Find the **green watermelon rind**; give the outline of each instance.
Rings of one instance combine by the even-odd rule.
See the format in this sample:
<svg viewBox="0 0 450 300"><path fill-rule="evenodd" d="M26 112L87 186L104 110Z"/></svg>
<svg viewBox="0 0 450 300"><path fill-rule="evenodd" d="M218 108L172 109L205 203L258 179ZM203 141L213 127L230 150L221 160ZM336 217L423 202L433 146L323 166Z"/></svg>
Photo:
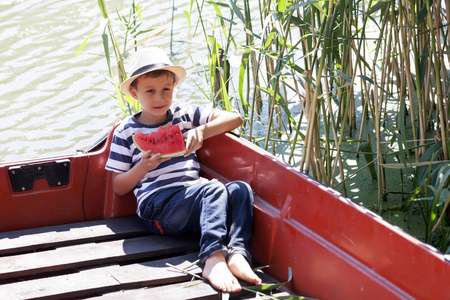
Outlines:
<svg viewBox="0 0 450 300"><path fill-rule="evenodd" d="M164 158L169 158L178 156L182 155L186 153L186 150L183 151L174 153L165 155L162 155L159 157Z"/></svg>

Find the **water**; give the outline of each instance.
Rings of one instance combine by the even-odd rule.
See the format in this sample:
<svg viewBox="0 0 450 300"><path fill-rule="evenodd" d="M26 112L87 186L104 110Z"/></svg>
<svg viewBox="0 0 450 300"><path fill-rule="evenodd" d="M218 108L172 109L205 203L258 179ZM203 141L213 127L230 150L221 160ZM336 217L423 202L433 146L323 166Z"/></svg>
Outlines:
<svg viewBox="0 0 450 300"><path fill-rule="evenodd" d="M88 0L1 0L0 9L0 162L12 161L70 153L88 147L123 117L117 100L110 96L115 93L112 84L106 79L107 67L105 57L82 53L76 58L77 50L92 30L96 30L92 35L84 51L94 53L103 54L101 35L104 22L96 1ZM192 65L206 54L202 36L194 39L187 25L183 10L189 10L189 0L177 1L174 16L173 41L172 46L173 60L187 68L189 77L176 92L174 102L183 101L189 97L189 101L205 103L201 94L191 80L197 75ZM139 1L148 27L170 26L172 15L172 1ZM169 52L171 31L169 29L146 44L160 46ZM123 15L128 12L131 1L107 1L111 16L117 8Z"/></svg>

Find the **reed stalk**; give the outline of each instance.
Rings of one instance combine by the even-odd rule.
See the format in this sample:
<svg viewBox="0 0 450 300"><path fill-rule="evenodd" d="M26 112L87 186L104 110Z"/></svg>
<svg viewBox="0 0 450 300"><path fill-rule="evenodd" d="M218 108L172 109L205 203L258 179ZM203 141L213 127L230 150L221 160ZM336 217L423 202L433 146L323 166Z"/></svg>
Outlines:
<svg viewBox="0 0 450 300"><path fill-rule="evenodd" d="M449 112L447 75L446 54L448 50L448 26L442 23L441 13L449 22L449 8L444 12L437 0L347 2L337 1L258 1L259 11L252 10L252 1L244 0L242 4L237 1L215 3L221 31L228 32L221 44L229 45L242 54L238 92L229 91L227 95L239 95L240 109L247 118L243 132L255 143L263 142L261 146L277 154L276 147L288 145L288 162L293 163L295 155L302 154L296 165L298 169L331 186L339 186L345 194L346 173L342 153L354 131L359 130L356 154L360 153L360 143L368 143L370 136L364 141L365 132L372 127L376 143L376 153L363 153L368 157L376 154L378 193L378 212L382 214L382 202L387 199L388 184L385 173L391 171L388 157L398 157L398 165L409 174L414 174L419 162L425 164L430 149L438 150L429 141L429 136L435 136L442 144L438 157L447 161L449 153ZM233 44L240 36L229 37L238 25L244 27L242 43ZM365 36L369 25L378 29L374 38ZM357 100L361 103L361 124L357 125ZM301 107L296 113L290 110L292 103ZM358 171L349 176L365 176ZM205 36L215 36L214 32L205 32ZM359 87L359 94L356 98L355 87ZM368 165L375 161L369 158Z"/></svg>
<svg viewBox="0 0 450 300"><path fill-rule="evenodd" d="M378 184L378 213L382 214L383 202L392 188L386 178L393 165L416 179L415 191L410 191L414 197L428 200L410 201L425 215L430 213L443 214L449 205L446 199L444 211L441 197L433 202L436 208L424 205L424 201L430 201L437 190L429 187L436 181L430 176L425 183L422 178L423 166L429 164L429 174L438 174L439 165L430 160L447 161L450 155L450 141L448 68L450 64L448 35L450 7L442 8L440 0L360 1L237 0L208 2L191 0L188 16L190 25L205 41L205 56L209 61L203 66L206 72L197 72L207 87L203 93L213 104L227 110L239 110L245 119L241 132L251 141L281 157L302 171L332 187L337 187L346 195L346 184L350 179L371 175ZM98 1L107 24L103 29L104 45L108 66L111 71L110 57L115 58L120 73L119 82L126 76L122 68L124 55L143 41L132 32L141 23L139 6L133 1L133 7L126 17L120 17L126 29L125 34L117 39L104 0ZM367 164L360 170L346 170L344 158L351 152L364 155ZM117 97L124 113L130 114L139 109L133 102L117 92ZM241 65L236 70L225 61L232 56L240 56ZM199 14L195 26L191 26L190 12L196 8ZM427 228L436 230L440 228L427 217ZM204 8L211 8L217 16L213 21L205 16L212 11ZM441 190L448 189L448 181L439 181ZM375 154L370 151L370 138L374 143ZM389 161L396 156L399 162ZM439 227L446 223L439 220Z"/></svg>
<svg viewBox="0 0 450 300"><path fill-rule="evenodd" d="M114 87L115 93L114 98L118 99L124 117L131 114L134 114L140 111L140 105L137 100L120 92L120 84L127 79L127 75L125 71L124 63L124 59L130 55L132 51L153 37L162 33L165 29L158 29L152 28L144 29L141 27L143 23L143 19L140 6L136 1L132 1L128 14L121 15L117 10L117 19L112 19L108 11L106 0L98 0L98 4L102 15L105 20L105 24L102 30L102 38L104 54L108 68L108 77ZM89 35L78 50L77 55L82 52L88 40L91 35ZM111 63L111 58L116 62L115 67ZM117 77L113 73L117 69ZM116 27L118 21L121 23ZM116 32L122 32L118 35Z"/></svg>

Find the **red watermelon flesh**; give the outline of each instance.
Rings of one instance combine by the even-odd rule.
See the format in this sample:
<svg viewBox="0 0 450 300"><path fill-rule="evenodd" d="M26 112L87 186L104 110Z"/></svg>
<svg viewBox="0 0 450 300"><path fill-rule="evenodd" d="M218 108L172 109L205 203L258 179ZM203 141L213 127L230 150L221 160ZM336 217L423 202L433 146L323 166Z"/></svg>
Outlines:
<svg viewBox="0 0 450 300"><path fill-rule="evenodd" d="M179 126L173 125L169 125L164 127L160 126L157 132L153 132L149 134L145 134L140 132L133 135L132 137L134 142L136 146L140 151L145 152L151 150L152 155L159 153L161 154L161 157L172 157L184 154L186 150L185 142L180 129Z"/></svg>

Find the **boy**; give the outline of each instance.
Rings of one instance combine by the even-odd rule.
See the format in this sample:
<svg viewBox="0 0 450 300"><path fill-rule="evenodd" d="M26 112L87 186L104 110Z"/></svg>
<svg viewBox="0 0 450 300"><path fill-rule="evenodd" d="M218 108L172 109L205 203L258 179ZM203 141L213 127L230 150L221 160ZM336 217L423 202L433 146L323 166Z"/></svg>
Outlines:
<svg viewBox="0 0 450 300"><path fill-rule="evenodd" d="M137 212L153 233L174 235L186 232L197 231L201 233L199 258L204 265L202 276L209 280L213 287L224 292L236 292L242 289L237 278L259 285L262 281L252 270L249 264L251 258L249 253L253 219L253 195L250 187L245 182L233 182L225 185L215 180L209 181L199 176L200 169L195 151L201 148L203 140L236 128L242 124L242 118L238 114L186 105L171 107L173 90L185 77L186 71L183 67L174 65L162 50L154 47L137 51L130 59L129 67L130 77L121 84L121 91L139 101L141 106L141 112L126 119L116 128L106 169L113 172L113 188L116 193L121 194L134 190L138 204ZM149 133L169 124L178 125L186 139L186 155L170 158L161 158L159 153L141 153L133 144L131 136L137 132Z"/></svg>

